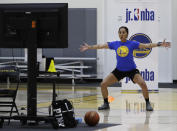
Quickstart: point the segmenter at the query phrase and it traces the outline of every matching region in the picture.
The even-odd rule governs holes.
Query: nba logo
[[[137,21],[139,20],[139,8],[135,8],[134,11],[134,20]]]

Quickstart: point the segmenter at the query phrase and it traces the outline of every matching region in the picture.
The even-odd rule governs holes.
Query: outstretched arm
[[[171,43],[169,42],[165,42],[165,40],[161,43],[154,43],[146,44],[140,43],[139,48],[148,48],[161,47],[170,47],[171,45]]]
[[[85,44],[80,46],[80,50],[81,52],[85,51],[89,49],[108,49],[109,48],[107,43],[103,44],[93,45],[88,45],[86,42]]]

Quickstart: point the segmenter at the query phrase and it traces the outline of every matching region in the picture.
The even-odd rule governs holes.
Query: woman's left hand
[[[161,46],[168,48],[172,47],[171,46],[171,43],[169,42],[165,42],[165,38],[164,40],[161,44]]]

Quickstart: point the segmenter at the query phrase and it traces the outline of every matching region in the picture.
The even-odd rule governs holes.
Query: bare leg
[[[118,81],[116,77],[111,73],[101,82],[101,90],[104,101],[104,104],[102,106],[98,107],[98,110],[103,110],[111,108],[109,107],[108,96],[108,91],[107,87],[113,84]]]
[[[108,91],[107,87],[117,82],[118,82],[117,78],[111,73],[104,79],[103,80],[101,83],[101,90],[103,98],[108,98]]]
[[[149,98],[149,95],[147,86],[144,80],[140,74],[135,74],[133,81],[138,84],[141,88],[143,93],[144,98],[147,99]]]
[[[146,101],[146,110],[149,111],[153,111],[153,107],[152,109],[150,102],[149,101],[149,94],[147,86],[144,80],[140,74],[135,74],[133,81],[139,85],[142,89],[143,95]]]

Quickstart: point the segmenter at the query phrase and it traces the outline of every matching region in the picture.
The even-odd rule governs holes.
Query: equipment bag
[[[53,115],[55,119],[54,118],[53,125],[53,126],[55,129],[60,128],[72,128],[77,126],[77,121],[75,119],[74,109],[73,106],[69,100],[65,99],[63,100],[61,100],[53,101],[52,104]]]

